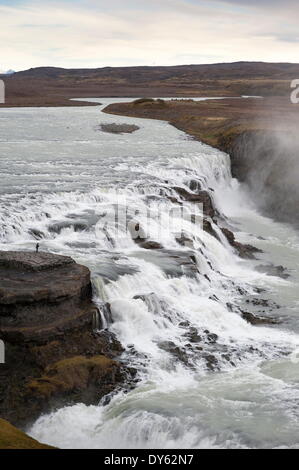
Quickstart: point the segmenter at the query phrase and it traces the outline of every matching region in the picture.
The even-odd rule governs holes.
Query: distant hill
[[[209,96],[235,96],[246,95],[285,96],[290,93],[290,81],[299,77],[299,64],[279,63],[245,62],[219,64],[146,67],[108,67],[92,69],[68,69],[53,67],[39,67],[15,73],[5,77],[7,94],[7,106],[33,106],[77,105],[73,102],[69,102],[69,98],[78,97],[141,97],[146,96],[150,97]]]
[[[45,78],[55,79],[65,77],[97,78],[104,77],[124,79],[133,79],[137,81],[149,80],[165,80],[177,77],[188,79],[188,78],[207,79],[240,79],[244,78],[248,79],[253,78],[288,79],[299,78],[299,64],[283,63],[243,62],[237,62],[233,63],[223,63],[217,64],[195,65],[167,66],[149,66],[127,67],[110,67],[90,69],[68,69],[52,67],[44,67],[34,68],[16,73],[16,77]]]

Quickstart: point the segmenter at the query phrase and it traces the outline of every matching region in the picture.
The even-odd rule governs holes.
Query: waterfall
[[[111,448],[132,448],[247,447],[296,445],[296,402],[299,398],[295,377],[298,364],[291,360],[299,342],[297,312],[299,241],[297,233],[259,214],[243,187],[231,176],[229,155],[190,139],[166,123],[110,116],[99,113],[99,108],[79,108],[52,110],[50,131],[43,121],[44,110],[27,110],[17,119],[21,129],[24,125],[31,140],[30,149],[22,142],[6,143],[8,159],[2,162],[15,185],[2,183],[3,196],[0,201],[0,249],[32,249],[38,239],[43,249],[70,256],[89,267],[92,273],[94,301],[98,308],[93,319],[93,330],[109,329],[123,345],[126,353],[119,359],[138,369],[140,381],[135,389],[128,393],[118,392],[106,406],[88,407],[82,404],[63,408],[37,420],[30,433],[41,441],[62,447]],[[258,260],[242,260],[223,234],[222,227],[232,230],[240,242],[253,244],[264,251]],[[130,136],[105,134],[94,130],[99,121],[138,123],[140,130]],[[183,196],[187,192],[196,198],[202,191],[207,192],[215,208],[215,217],[204,217],[200,205]],[[286,264],[293,276],[288,280],[268,275],[255,267],[269,263]],[[287,320],[283,324],[254,326],[247,321],[244,312]],[[27,172],[18,179],[24,158],[28,160]],[[71,124],[67,139],[61,130],[66,120]],[[35,121],[40,115],[41,129],[37,130],[31,122],[32,115]],[[285,424],[283,436],[279,431],[278,422]],[[49,137],[44,141],[39,140],[41,131]],[[136,240],[132,235],[132,226],[139,235]]]

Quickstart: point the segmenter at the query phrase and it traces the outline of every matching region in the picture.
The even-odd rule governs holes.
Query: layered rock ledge
[[[44,341],[65,333],[73,328],[90,324],[92,316],[96,313],[96,308],[91,301],[92,290],[89,271],[86,267],[76,264],[71,258],[47,253],[34,253],[0,252],[0,333],[3,339],[13,343],[21,341]]]
[[[41,413],[60,406],[80,402],[95,404],[104,396],[126,382],[134,373],[115,360],[122,352],[122,346],[110,332],[94,330],[94,324],[99,325],[98,317],[99,312],[92,300],[92,290],[90,273],[87,267],[78,265],[72,258],[46,253],[12,252],[0,252],[0,338],[5,344],[5,364],[0,364],[0,417],[6,419],[15,425],[23,426],[37,418]]]

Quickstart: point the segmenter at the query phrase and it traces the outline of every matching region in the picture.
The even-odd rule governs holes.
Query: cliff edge
[[[0,252],[0,338],[5,344],[5,363],[0,365],[0,417],[6,419],[16,426],[23,426],[31,423],[42,413],[65,405],[81,402],[88,404],[96,404],[104,396],[124,384],[133,373],[116,360],[122,354],[122,346],[110,332],[101,330],[98,309],[92,300],[92,289],[89,268],[77,264],[72,258],[47,253],[11,252]]]

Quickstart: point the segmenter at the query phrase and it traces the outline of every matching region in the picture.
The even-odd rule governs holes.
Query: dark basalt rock
[[[202,188],[201,181],[198,180],[193,178],[193,179],[186,180],[184,183],[189,187],[192,192],[196,193],[200,191],[201,191]]]
[[[203,337],[198,334],[198,330],[194,327],[190,327],[188,332],[185,335],[186,338],[192,343],[196,343],[201,342],[203,341]]]
[[[213,203],[210,195],[207,191],[201,190],[203,191],[199,191],[196,193],[197,194],[188,192],[186,189],[179,187],[173,187],[172,189],[176,191],[185,201],[196,203],[200,203],[203,204],[203,211],[205,216],[208,216],[212,218],[215,216],[215,211]]]
[[[264,265],[260,265],[256,267],[257,271],[268,274],[268,275],[273,276],[279,277],[283,279],[288,279],[290,276],[291,275],[286,272],[286,268],[282,267],[284,266]]]
[[[216,357],[212,354],[205,353],[201,356],[205,359],[207,369],[211,371],[219,370],[219,363]],[[229,356],[228,355],[227,360],[229,360]]]
[[[159,348],[169,353],[173,356],[178,360],[184,364],[187,365],[189,364],[189,359],[187,354],[184,350],[184,349],[179,347],[174,343],[171,341],[164,341],[160,343],[159,344]]]
[[[34,239],[39,240],[45,238],[45,234],[41,231],[37,229],[33,228],[32,228],[28,230],[28,232]]]
[[[257,253],[262,253],[262,250],[259,249],[253,246],[248,244],[244,244],[240,243],[235,240],[235,235],[229,229],[225,228],[221,228],[221,230],[227,239],[231,246],[233,246],[236,250],[241,258],[250,259],[256,259],[254,255]]]
[[[128,133],[130,134],[140,129],[140,127],[136,125],[124,124],[110,123],[112,124],[101,124],[99,128],[99,130],[100,130],[107,133],[118,134],[123,134]]]
[[[270,317],[265,317],[257,316],[249,312],[242,311],[242,318],[248,322],[249,323],[256,326],[257,325],[269,325],[278,324],[279,322],[280,321]]]
[[[71,228],[76,232],[78,232],[88,230],[89,226],[84,222],[86,221],[64,221],[60,222],[57,222],[53,224],[48,226],[48,230],[53,233],[60,234],[62,230],[67,228]]]
[[[143,241],[138,239],[135,240],[135,241],[141,248],[149,250],[158,250],[163,248],[163,247],[159,242],[148,240]]]
[[[205,219],[204,219],[203,223],[203,227],[204,231],[205,231],[214,237],[219,240],[219,237],[213,227],[211,222],[209,220]]]
[[[166,196],[168,200],[172,202],[174,204],[182,205],[182,201],[181,203],[176,197],[172,196]]]
[[[88,268],[78,265],[72,258],[46,253],[12,252],[0,252],[0,339],[4,340],[6,364],[0,366],[0,416],[16,425],[24,425],[36,419],[42,413],[62,404],[79,402],[96,403],[105,395],[125,383],[132,374],[123,366],[115,360],[124,349],[110,331],[95,331],[94,326],[98,325],[100,316],[97,308],[92,301],[92,287]]]
[[[175,239],[176,239],[176,242],[182,246],[184,246],[190,248],[194,248],[194,242],[191,237],[187,234],[183,232],[179,234],[178,234]]]
[[[249,304],[251,304],[258,307],[270,309],[269,310],[279,309],[282,307],[276,303],[276,302],[261,298],[252,297],[247,299],[246,298],[246,303]]]

